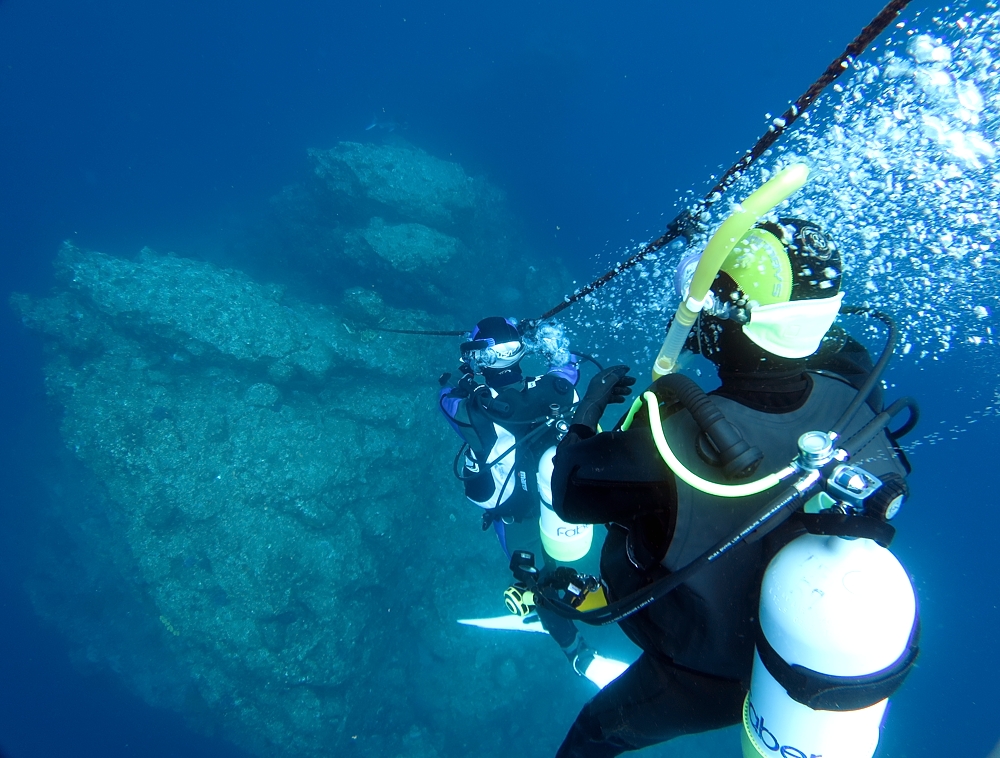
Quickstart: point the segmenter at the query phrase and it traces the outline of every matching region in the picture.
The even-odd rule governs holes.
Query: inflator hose
[[[907,396],[896,400],[886,409],[877,415],[852,437],[839,446],[849,453],[853,457],[887,427],[891,420],[895,416],[905,408],[909,411],[909,418],[899,431],[904,433],[912,429],[919,418],[919,410],[916,400],[912,397]]]
[[[594,358],[591,355],[574,350],[573,349],[572,353],[584,361],[592,363],[597,368],[598,372],[603,371],[603,365]]]
[[[728,421],[710,397],[689,377],[679,374],[669,374],[656,379],[651,388],[658,398],[668,404],[674,398],[688,411],[718,453],[724,476],[728,479],[745,478],[753,473],[763,458],[761,451],[746,442],[738,428]]]
[[[907,405],[909,416],[906,422],[896,430],[889,430],[888,433],[892,440],[895,441],[911,432],[915,427],[919,421],[920,417],[919,407],[915,401]]]
[[[857,395],[848,406],[833,427],[832,432],[836,437],[840,437],[861,406],[866,402],[877,384],[881,379],[892,357],[897,340],[898,331],[894,321],[890,316],[880,311],[868,307],[858,306],[844,306],[841,312],[845,314],[866,314],[878,319],[887,327],[888,332],[884,349],[866,380],[859,390]]]

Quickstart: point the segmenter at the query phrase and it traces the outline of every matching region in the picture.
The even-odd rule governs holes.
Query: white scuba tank
[[[852,539],[808,534],[799,537],[783,548],[769,564],[762,583],[759,616],[761,631],[775,653],[786,663],[834,677],[862,677],[880,672],[897,663],[908,651],[917,613],[914,589],[905,570],[891,552],[868,539]],[[887,698],[856,710],[816,710],[795,700],[765,667],[759,649],[754,657],[751,686],[744,705],[743,756],[749,758],[777,756],[792,758],[871,758],[876,749]]]
[[[571,524],[562,520],[552,509],[551,481],[553,472],[556,447],[552,446],[540,456],[537,477],[537,484],[541,502],[539,522],[541,540],[546,552],[555,560],[562,563],[571,563],[584,557],[590,550],[593,538],[593,526],[588,524]]]

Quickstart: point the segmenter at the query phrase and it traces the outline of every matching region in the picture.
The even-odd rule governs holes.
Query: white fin
[[[532,632],[547,634],[537,616],[533,614],[525,617],[520,617],[509,613],[498,617],[475,619],[458,619],[457,623],[493,630]]]

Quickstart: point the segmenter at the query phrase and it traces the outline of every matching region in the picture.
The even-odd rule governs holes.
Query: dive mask
[[[519,341],[513,341],[497,343],[491,338],[474,340],[463,343],[460,347],[462,361],[468,363],[477,374],[484,368],[495,368],[500,369],[512,366],[522,358],[525,352],[524,344]]]

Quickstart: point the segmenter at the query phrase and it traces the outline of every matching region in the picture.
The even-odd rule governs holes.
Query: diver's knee
[[[620,754],[621,750],[605,743],[602,729],[599,721],[592,711],[591,703],[587,703],[583,708],[574,722],[557,753],[555,758],[611,758]]]

